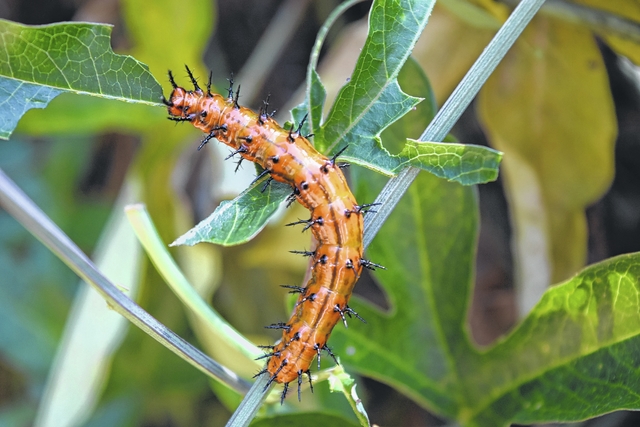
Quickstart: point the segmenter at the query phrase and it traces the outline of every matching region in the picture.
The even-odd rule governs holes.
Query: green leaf
[[[54,97],[63,92],[73,92],[130,102],[158,105],[162,93],[161,89],[145,65],[128,56],[114,54],[110,46],[111,27],[106,25],[79,23],[68,23],[39,26],[27,26],[0,19],[0,36],[3,48],[0,53],[0,138],[7,139],[24,113],[31,108],[44,108]]]
[[[343,157],[350,161],[363,163],[375,170],[384,170],[383,166],[377,164],[376,157],[388,155],[379,142],[378,135],[389,125],[412,109],[421,99],[407,95],[401,90],[397,80],[397,76],[426,24],[435,2],[415,0],[374,1],[369,18],[369,33],[349,83],[342,88],[325,123],[318,129],[314,129],[316,147],[323,153],[334,153],[348,145]],[[312,103],[310,107],[312,111],[318,107]]]
[[[386,149],[393,154],[398,155],[405,147],[407,138],[420,135],[424,130],[435,115],[437,107],[432,86],[430,82],[419,63],[411,55],[408,59],[398,74],[398,81],[402,87],[406,88],[424,100],[409,112],[385,129],[380,136]]]
[[[440,177],[467,185],[494,180],[497,176],[501,154],[489,148],[470,145],[408,141],[398,155],[392,155],[381,145],[379,136],[382,131],[411,110],[412,118],[407,123],[422,123],[421,128],[414,127],[412,133],[418,135],[426,126],[423,120],[414,120],[415,117],[432,117],[435,110],[431,88],[425,75],[413,60],[406,62],[415,41],[425,24],[432,5],[403,0],[399,2],[376,2],[371,13],[369,35],[351,82],[343,88],[325,125],[318,129],[326,93],[314,69],[310,68],[311,77],[310,104],[306,101],[291,111],[298,123],[307,112],[312,126],[307,132],[320,131],[313,139],[319,150],[326,153],[332,151],[343,138],[357,138],[339,158],[372,168],[386,175],[393,175],[409,165],[420,167]],[[283,191],[270,197],[247,192],[225,205],[177,240],[173,244],[195,244],[202,241],[230,245],[246,242],[261,230],[275,208],[288,194]],[[405,86],[428,99],[424,105],[416,106],[419,99],[405,95],[400,89],[398,77]],[[372,59],[372,55],[379,59],[381,55],[388,55],[383,64],[377,59]],[[382,31],[390,31],[388,36],[382,37]],[[327,136],[333,142],[327,146]],[[350,152],[358,157],[351,157]],[[404,13],[411,10],[413,14]]]
[[[57,89],[44,87],[39,85],[2,78],[0,78],[0,138],[4,139],[8,139],[17,125],[18,121],[29,109],[36,108],[45,108],[50,101],[63,91]]]
[[[489,148],[467,145],[423,142],[408,140],[403,150],[397,155],[390,154],[380,141],[380,133],[393,123],[416,107],[420,99],[403,94],[399,84],[430,99],[424,112],[433,118],[433,94],[426,77],[418,65],[412,60],[406,62],[414,43],[413,37],[419,36],[430,11],[430,5],[416,5],[410,2],[387,3],[385,11],[374,5],[370,19],[369,36],[350,81],[341,91],[325,124],[318,128],[319,117],[325,97],[324,89],[314,69],[310,69],[311,75],[310,103],[309,110],[316,135],[314,140],[318,149],[328,154],[349,145],[340,158],[390,176],[394,175],[407,166],[416,166],[443,178],[468,185],[496,180],[501,153]],[[409,18],[394,8],[399,7],[406,11],[416,7],[420,13]],[[417,136],[423,131],[423,127],[407,134]],[[380,33],[389,32],[381,39]],[[401,61],[396,58],[405,54]],[[400,30],[395,25],[404,26]],[[382,57],[387,58],[380,64]]]
[[[354,296],[350,304],[368,323],[351,322],[349,329],[336,327],[329,343],[349,372],[361,373],[389,384],[421,404],[466,426],[506,426],[512,423],[543,423],[557,420],[576,421],[619,409],[636,409],[640,407],[637,353],[640,348],[640,321],[637,316],[640,291],[640,254],[626,255],[590,267],[571,280],[548,290],[539,304],[512,334],[494,347],[480,351],[469,342],[466,327],[466,316],[472,281],[477,227],[477,203],[473,189],[444,181],[422,172],[418,177],[369,248],[368,257],[388,268],[374,274],[385,291],[391,308],[386,312]],[[356,173],[358,197],[365,200],[376,192],[370,186],[382,184],[380,177],[370,172],[360,170]]]
[[[485,147],[463,144],[436,142],[422,142],[409,139],[398,157],[406,159],[394,169],[398,171],[409,165],[418,167],[429,172],[438,177],[465,185],[471,185],[493,181],[497,178],[499,165],[502,156],[501,152]]]
[[[170,246],[185,245],[194,245],[201,242],[207,242],[227,246],[239,244],[249,241],[264,228],[268,219],[276,210],[284,199],[291,193],[291,189],[288,185],[276,182],[270,182],[263,193],[262,189],[266,184],[267,178],[263,178],[252,185],[240,195],[231,201],[223,201],[212,214],[173,242]],[[256,205],[262,208],[256,209]]]
[[[333,153],[347,146],[340,158],[390,176],[394,175],[407,166],[416,166],[448,180],[457,181],[467,185],[496,180],[501,154],[497,151],[484,147],[455,144],[423,142],[409,140],[399,155],[393,155],[381,144],[380,133],[415,107],[422,99],[407,95],[402,91],[398,80],[401,70],[406,70],[403,86],[418,91],[426,85],[428,97],[433,100],[432,93],[424,74],[417,65],[406,61],[429,16],[433,3],[427,2],[406,1],[378,2],[371,9],[369,35],[350,81],[341,91],[325,123],[318,129],[314,127],[316,147],[322,152]],[[310,105],[310,114],[316,127],[318,110],[322,110],[322,104],[316,104],[313,96]],[[314,87],[322,84],[317,81],[317,75],[311,74]],[[317,88],[309,92],[316,93],[321,90]],[[422,132],[423,128],[416,131],[415,136]]]
[[[309,99],[308,101],[311,106],[309,109],[309,114],[311,118],[311,123],[312,129],[319,129],[322,123],[322,115],[327,93],[325,88],[321,81],[317,71],[313,68],[309,68],[311,86],[308,90],[309,94]]]
[[[305,99],[305,101],[295,107],[291,111],[292,119],[293,119],[292,123],[296,123],[294,127],[297,127],[297,124],[302,123],[301,133],[304,135],[307,135],[311,133],[311,124],[308,118],[307,111],[308,113],[308,106]],[[285,129],[287,126],[285,122]]]
[[[407,138],[407,136],[421,134],[435,114],[436,108],[434,93],[427,77],[418,63],[411,56],[401,70],[398,76],[399,83],[425,99],[407,114],[383,131],[381,138],[386,148],[393,153],[400,151],[397,155],[393,154],[385,161],[388,168],[394,172],[398,172],[408,166],[415,166],[427,171],[439,177],[466,185],[470,185],[492,181],[496,179],[498,174],[498,169],[502,154],[490,148],[467,144],[460,144],[444,142],[422,142]]]
[[[349,372],[359,372],[391,385],[420,404],[446,416],[455,417],[458,409],[458,374],[455,360],[451,356],[452,348],[470,350],[462,329],[473,271],[478,214],[475,193],[472,188],[445,181],[423,171],[416,179],[369,247],[366,257],[385,266],[388,270],[376,272],[375,277],[385,291],[390,307],[386,312],[354,296],[349,303],[368,323],[351,322],[348,329],[335,327],[329,343]],[[385,181],[383,177],[366,170],[353,168],[352,175],[358,200],[372,200]]]
[[[511,422],[524,423],[540,423],[553,420],[572,421],[588,418],[619,409],[640,409],[638,362],[638,352],[640,348],[640,324],[638,298],[640,294],[640,254],[636,253],[617,257],[589,267],[567,282],[549,289],[530,314],[509,337],[485,353],[476,353],[459,367],[469,396],[475,396],[475,400],[467,399],[468,408],[462,414],[467,425],[507,425]]]
[[[331,392],[341,392],[349,403],[353,412],[358,418],[362,426],[367,427],[371,425],[368,415],[360,398],[357,393],[357,385],[354,379],[349,374],[345,372],[342,366],[339,365],[332,369],[332,373],[328,379],[330,386]]]
[[[402,93],[395,78],[425,25],[434,2],[426,2],[415,0],[402,0],[398,1],[378,1],[374,3],[370,18],[371,24],[369,37],[353,76],[373,72],[374,81],[357,81],[362,85],[367,84],[369,88],[367,96],[357,100],[353,98],[357,87],[358,97],[364,96],[359,87],[352,83],[343,88],[342,93],[350,93],[337,100],[327,124],[318,130],[323,134],[327,128],[335,134],[344,134],[338,130],[348,128],[349,125],[341,113],[349,102],[365,102],[362,106],[367,112],[365,121],[357,120],[361,131],[363,126],[369,126],[392,112],[386,110],[393,98],[403,106],[394,109],[394,118],[385,125],[374,130],[376,135],[389,124],[411,109],[419,100]],[[220,207],[210,216],[184,235],[177,239],[173,244],[195,244],[202,241],[213,242],[225,245],[231,245],[246,242],[261,230],[278,205],[288,195],[282,189],[270,196],[257,194],[255,186],[232,201]],[[313,127],[319,124],[326,93],[315,71],[312,67],[309,72],[312,73],[311,105],[307,104],[308,111]],[[325,154],[333,148],[321,143],[316,148]],[[302,112],[300,108],[295,108],[294,116],[299,120]],[[324,141],[323,137],[316,136],[313,142]],[[373,54],[377,55],[375,62],[369,57]],[[379,101],[380,96],[384,97],[384,103]],[[381,62],[389,65],[386,69]]]
[[[640,321],[637,316],[640,287],[640,254],[624,256],[593,266],[566,283],[549,289],[540,303],[510,336],[491,348],[480,351],[473,346],[467,335],[466,316],[473,278],[478,215],[477,201],[474,190],[421,173],[382,228],[366,255],[388,269],[374,273],[386,294],[391,309],[384,311],[354,296],[350,304],[368,323],[364,325],[354,322],[349,329],[335,328],[330,343],[350,372],[358,372],[390,384],[419,403],[466,426],[506,426],[512,423],[540,423],[556,420],[575,421],[619,409],[640,407],[637,391],[640,380],[634,370],[640,345]],[[358,200],[369,200],[383,184],[383,177],[355,167],[351,172]],[[391,147],[398,147],[405,134],[420,120],[430,120],[427,114],[409,115],[394,124],[384,136]]]

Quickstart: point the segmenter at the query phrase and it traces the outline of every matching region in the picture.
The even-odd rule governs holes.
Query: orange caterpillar
[[[265,389],[274,381],[285,385],[280,402],[286,397],[289,382],[297,380],[299,400],[303,373],[307,374],[311,385],[309,367],[316,356],[320,367],[320,354],[323,349],[336,360],[326,343],[333,328],[341,318],[346,325],[345,315],[360,317],[347,304],[363,268],[381,267],[363,259],[363,215],[371,205],[358,205],[336,160],[337,154],[332,159],[320,154],[300,132],[302,124],[295,130],[284,130],[266,111],[267,102],[259,113],[238,105],[238,91],[233,97],[232,80],[227,98],[210,92],[211,77],[205,94],[188,68],[186,68],[195,90],[189,91],[177,86],[170,71],[169,76],[173,89],[168,100],[164,99],[171,120],[189,122],[207,134],[198,149],[214,137],[233,149],[233,153],[260,165],[265,170],[257,179],[268,173],[273,180],[288,184],[294,189],[290,201],[295,199],[311,212],[310,219],[291,224],[305,224],[305,230],[310,229],[318,244],[314,251],[296,252],[313,258],[311,277],[305,287],[289,286],[293,293],[300,293],[293,312],[288,322],[275,324],[268,327],[283,330],[282,338],[276,345],[267,347],[272,351],[264,356],[269,358],[266,368],[255,376],[267,373],[271,376]]]

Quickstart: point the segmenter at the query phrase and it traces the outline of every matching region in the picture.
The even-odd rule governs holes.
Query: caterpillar
[[[255,375],[269,374],[269,378],[265,391],[274,381],[284,385],[280,403],[285,399],[290,381],[297,381],[299,401],[303,375],[307,374],[312,391],[310,367],[315,357],[319,370],[321,352],[326,351],[337,363],[337,359],[327,345],[327,341],[335,325],[341,320],[347,325],[346,316],[360,318],[348,304],[354,286],[364,267],[373,269],[380,266],[363,258],[363,216],[374,204],[358,205],[336,160],[341,152],[330,158],[318,152],[301,132],[303,122],[295,129],[284,130],[267,111],[268,99],[257,113],[248,108],[239,106],[239,86],[234,95],[232,78],[227,97],[211,93],[211,73],[205,93],[200,86],[187,66],[187,72],[195,90],[187,90],[177,85],[170,70],[169,79],[173,89],[168,100],[162,97],[171,121],[189,122],[206,134],[198,149],[214,138],[233,149],[232,154],[259,164],[264,170],[256,179],[269,175],[264,188],[273,180],[291,185],[293,191],[288,201],[296,200],[310,211],[310,218],[287,225],[303,224],[305,230],[310,229],[317,243],[314,251],[292,251],[312,258],[310,279],[305,287],[287,286],[293,293],[299,293],[292,315],[286,323],[275,323],[267,328],[282,329],[282,339],[273,346],[263,346],[269,350],[263,357],[268,359],[265,369]]]

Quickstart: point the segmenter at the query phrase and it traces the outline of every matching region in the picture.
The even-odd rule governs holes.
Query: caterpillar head
[[[170,120],[179,121],[192,121],[195,119],[196,115],[192,106],[196,106],[200,97],[204,94],[202,90],[198,85],[197,81],[189,68],[185,66],[188,75],[194,86],[194,91],[188,91],[183,88],[178,86],[175,81],[172,72],[168,70],[168,77],[173,89],[168,101],[163,95],[162,102],[167,106]],[[208,89],[211,83],[209,83]]]
[[[166,106],[171,120],[182,121],[191,121],[195,116],[195,112],[190,111],[190,107],[193,103],[192,94],[180,87],[176,87],[172,91],[168,100],[163,97],[162,101]]]

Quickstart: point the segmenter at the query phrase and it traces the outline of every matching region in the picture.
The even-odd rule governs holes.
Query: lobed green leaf
[[[173,242],[170,246],[187,245],[191,246],[201,242],[207,242],[227,246],[237,245],[249,241],[263,229],[269,219],[287,196],[291,194],[291,189],[288,185],[276,182],[266,183],[267,178],[263,178],[253,184],[236,198],[230,201],[223,201],[212,214]]]
[[[7,140],[26,111],[33,108],[44,108],[54,98],[62,92],[72,92],[125,101],[157,105],[163,95],[160,86],[149,72],[147,66],[129,56],[115,54],[110,47],[111,27],[107,25],[80,23],[66,23],[38,26],[28,26],[4,20],[0,20],[0,91],[0,137]]]
[[[438,142],[424,142],[408,139],[403,150],[398,157],[403,161],[393,170],[398,171],[409,165],[423,169],[438,177],[457,182],[464,185],[471,185],[489,182],[497,179],[502,152],[486,147],[473,145]]]
[[[318,132],[314,138],[317,150],[329,154],[339,142],[350,141],[366,128],[375,125],[375,129],[365,134],[374,136],[417,104],[418,98],[410,97],[401,92],[395,78],[425,25],[434,2],[423,2],[415,0],[376,1],[371,12],[369,37],[354,73],[355,79],[343,89],[325,125],[320,128],[322,110],[326,96],[326,92],[314,68],[309,68],[311,86],[308,100],[294,110],[294,117],[300,121],[304,110],[309,114],[310,132]],[[181,237],[173,244],[180,244],[187,241],[192,244],[202,241],[216,242],[221,241],[228,245],[241,243],[261,229],[269,217],[261,214],[272,210],[264,210],[262,205],[245,204],[248,200],[275,205],[286,198],[282,193],[279,198],[250,198],[244,193],[226,205],[224,210],[217,211],[188,233],[189,238]],[[376,151],[362,150],[366,154],[352,159],[346,153],[341,159],[361,161],[362,156],[367,158],[387,151],[380,146]],[[356,104],[365,119],[351,117],[344,111]],[[394,32],[389,41],[385,39],[389,27]],[[220,237],[212,237],[218,228],[223,230]],[[224,219],[221,214],[229,211],[235,212]],[[250,230],[248,224],[258,220],[262,221],[252,225]],[[391,103],[399,107],[389,111]],[[253,213],[253,209],[261,213],[257,217]],[[330,146],[326,143],[329,139],[334,142]],[[367,96],[362,95],[361,90],[366,90]],[[389,114],[394,115],[392,119],[387,120]],[[357,148],[355,144],[346,151]],[[365,80],[365,74],[373,79]],[[372,60],[371,55],[376,55],[376,60]],[[389,158],[388,153],[381,161]],[[384,67],[381,62],[389,66]]]
[[[461,412],[461,418],[467,425],[478,426],[540,423],[552,421],[577,421],[620,409],[640,409],[640,380],[638,354],[640,347],[640,318],[636,315],[640,309],[640,254],[636,253],[610,259],[587,268],[568,281],[550,288],[528,316],[510,336],[484,353],[466,357],[460,354],[455,357],[466,360],[460,366],[460,373],[469,396],[477,399],[466,398],[467,408]]]

